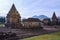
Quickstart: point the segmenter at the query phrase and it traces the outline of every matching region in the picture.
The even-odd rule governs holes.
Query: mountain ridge
[[[37,18],[41,20],[46,19],[44,18],[49,18],[47,16],[43,15],[38,15],[40,16],[35,15],[31,18]]]

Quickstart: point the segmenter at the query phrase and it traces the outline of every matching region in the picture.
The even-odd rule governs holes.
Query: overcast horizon
[[[54,10],[58,18],[59,15],[60,17],[59,12],[60,14],[60,0],[0,0],[0,16],[6,16],[10,9],[13,3],[14,3],[16,8],[20,14],[22,18],[33,17],[31,16],[38,15],[39,16],[40,15],[44,15],[50,17],[52,17]]]

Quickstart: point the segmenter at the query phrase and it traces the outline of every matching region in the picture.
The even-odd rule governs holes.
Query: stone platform
[[[39,35],[51,33],[56,31],[45,30],[35,29],[36,30],[30,29],[13,29],[2,27],[0,27],[0,32],[6,32],[4,33],[10,32],[18,34],[17,35],[20,39],[30,37]]]

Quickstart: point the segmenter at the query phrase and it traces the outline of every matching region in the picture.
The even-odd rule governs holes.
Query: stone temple
[[[57,25],[58,24],[58,20],[56,15],[54,11],[52,18],[52,25]]]
[[[11,8],[6,17],[6,27],[13,28],[21,28],[22,26],[21,21],[21,17],[16,8],[14,4],[13,4]]]

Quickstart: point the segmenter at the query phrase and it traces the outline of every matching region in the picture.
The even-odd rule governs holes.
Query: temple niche
[[[6,27],[13,28],[20,28],[22,26],[21,21],[21,17],[16,8],[15,7],[14,3],[11,8],[6,17]]]

